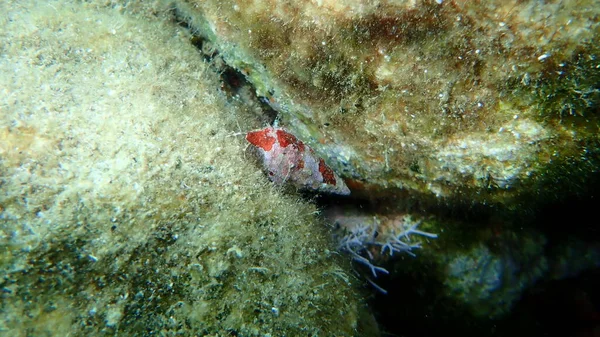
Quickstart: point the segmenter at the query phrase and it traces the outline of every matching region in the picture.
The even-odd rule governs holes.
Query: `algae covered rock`
[[[326,233],[315,217],[316,208],[273,187],[244,156],[244,140],[233,134],[238,122],[235,109],[218,92],[197,50],[188,43],[190,36],[169,19],[169,8],[131,3],[124,5],[71,1],[5,1],[0,4],[0,94],[0,334],[8,336],[132,335],[345,336],[357,334],[360,300],[336,257],[329,253]]]
[[[423,201],[441,199],[448,203],[491,203],[512,206],[533,196],[560,196],[576,190],[598,166],[598,113],[600,68],[598,59],[600,2],[587,0],[567,1],[405,1],[383,2],[358,0],[338,1],[206,1],[186,0],[173,3],[179,15],[217,50],[228,64],[243,72],[258,92],[278,111],[285,126],[316,149],[340,175],[346,178],[353,193],[369,192],[371,196],[403,192]]]

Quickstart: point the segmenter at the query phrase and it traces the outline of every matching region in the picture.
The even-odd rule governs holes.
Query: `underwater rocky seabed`
[[[515,59],[469,57],[469,67],[454,63],[452,84],[443,103],[448,121],[421,113],[419,95],[432,104],[430,88],[443,82],[413,75],[418,83],[404,83],[398,62],[379,66],[374,80],[353,72],[353,57],[373,57],[359,47],[369,41],[383,43],[391,60],[402,56],[403,49],[386,40],[403,17],[410,41],[440,40],[449,50],[435,51],[432,44],[411,44],[405,64],[413,64],[425,46],[433,57],[421,60],[438,71],[447,66],[442,57],[456,56],[458,33],[476,25],[469,16],[465,27],[453,32],[445,15],[475,11],[461,2],[411,2],[410,8],[383,8],[385,21],[366,5],[366,21],[356,21],[358,37],[348,36],[348,51],[330,36],[336,54],[326,64],[313,55],[298,56],[277,48],[295,45],[294,29],[275,29],[292,23],[281,19],[295,12],[278,1],[230,2],[139,2],[10,1],[2,3],[0,103],[0,265],[2,269],[0,335],[105,335],[320,336],[437,335],[582,334],[597,329],[600,248],[597,226],[587,218],[596,210],[598,74],[592,43],[598,28],[592,16],[574,23],[573,40],[555,39],[557,46],[581,53],[565,66],[572,76],[548,82],[543,75],[555,69],[537,65],[528,71],[542,76],[526,79],[541,86],[526,92],[512,81],[512,97],[490,84],[505,79],[494,65],[509,64]],[[246,155],[243,133],[271,122],[276,115],[352,183],[354,198],[317,197],[273,186]],[[410,237],[411,243],[422,243],[416,257],[382,251],[375,241],[411,222],[424,231],[437,234],[437,239]],[[360,225],[374,231],[357,253],[391,273],[374,277],[367,266],[350,262],[352,256],[336,250],[336,241]],[[320,12],[303,11],[321,18],[350,9],[359,1],[324,2]],[[472,97],[483,99],[494,129],[504,129],[496,139],[478,127],[490,121],[470,108],[478,106]],[[250,13],[266,13],[250,23],[258,38],[240,46]],[[430,151],[451,138],[443,147],[448,166],[436,166]],[[538,117],[521,106],[540,107],[539,97],[555,115]],[[401,98],[386,90],[379,97],[369,97],[370,90],[382,83],[401,92]],[[304,47],[322,37],[320,29],[303,29]],[[409,124],[392,101],[405,101],[403,108],[418,113]],[[600,3],[582,1],[547,3],[568,9]],[[434,121],[446,125],[430,139],[425,136]],[[481,83],[470,97],[468,86],[477,75]],[[398,150],[402,142],[418,140],[419,146]],[[469,37],[460,41],[477,45],[486,39]],[[316,92],[322,92],[322,105],[311,105]],[[348,113],[330,115],[338,102]],[[448,122],[458,125],[460,133],[448,134]],[[287,77],[289,84],[269,77],[272,72]],[[366,278],[387,291],[386,296],[374,290]],[[487,179],[471,179],[485,166]],[[527,68],[522,48],[515,56]],[[538,63],[547,57],[530,49]],[[563,150],[553,159],[547,155],[555,148]],[[390,40],[406,48],[404,37]],[[342,33],[351,27],[339,18]],[[438,183],[444,168],[446,183]],[[562,80],[573,85],[563,90]],[[488,53],[493,45],[479,50]]]
[[[360,282],[349,273],[348,263],[330,248],[329,235],[316,217],[317,207],[295,195],[285,194],[268,182],[259,170],[244,158],[245,141],[234,134],[244,122],[235,106],[227,102],[185,30],[171,20],[170,11],[141,4],[127,8],[101,2],[59,1],[3,1],[0,5],[1,62],[0,177],[1,269],[0,336],[152,336],[230,336],[355,335],[370,320],[358,292]]]

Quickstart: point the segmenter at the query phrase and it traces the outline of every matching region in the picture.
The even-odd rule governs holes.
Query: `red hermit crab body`
[[[267,172],[270,180],[277,184],[289,183],[301,189],[343,195],[349,195],[350,191],[344,182],[313,150],[284,129],[276,127],[268,127],[264,129],[248,132],[245,139],[257,148],[264,168]]]

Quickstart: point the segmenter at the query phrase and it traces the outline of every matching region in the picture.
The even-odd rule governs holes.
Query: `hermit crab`
[[[262,129],[248,132],[245,138],[253,147],[270,180],[279,185],[288,183],[302,190],[342,195],[349,195],[350,191],[343,180],[308,146],[283,128],[270,126]]]

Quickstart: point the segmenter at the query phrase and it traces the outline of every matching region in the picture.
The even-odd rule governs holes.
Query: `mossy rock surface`
[[[0,336],[150,336],[351,336],[366,333],[359,330],[360,298],[338,255],[331,253],[327,230],[317,218],[315,206],[295,196],[281,193],[244,155],[245,141],[237,135],[240,114],[216,88],[220,86],[196,49],[189,44],[190,35],[171,18],[170,6],[131,2],[121,5],[99,1],[3,1],[0,5],[0,55],[0,220]]]
[[[600,40],[600,2],[587,0],[563,2],[515,1],[502,2],[470,1],[398,1],[385,3],[355,0],[341,1],[201,1],[189,0],[174,2],[180,17],[212,43],[226,61],[245,75],[253,84],[258,95],[264,96],[279,113],[283,125],[314,147],[348,182],[355,195],[404,195],[424,201],[458,203],[495,204],[509,207],[536,199],[559,197],[577,191],[598,165],[599,50]]]

